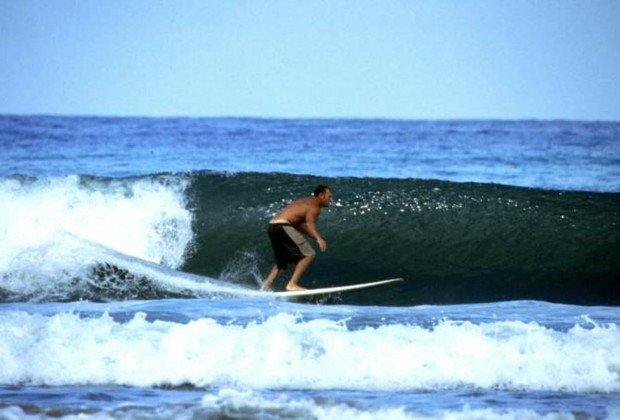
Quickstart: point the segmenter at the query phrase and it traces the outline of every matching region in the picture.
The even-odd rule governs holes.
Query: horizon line
[[[123,114],[102,114],[56,113],[6,113],[0,111],[0,117],[41,117],[64,118],[105,118],[148,119],[227,119],[250,120],[295,120],[318,121],[380,121],[423,122],[466,122],[485,121],[508,122],[524,122],[528,121],[551,122],[572,122],[595,123],[619,123],[620,120],[558,117],[547,118],[541,117],[444,117],[426,118],[404,117],[370,117],[332,116],[328,117],[324,116],[313,116],[295,117],[289,116],[225,115],[197,115],[183,114],[173,115]]]

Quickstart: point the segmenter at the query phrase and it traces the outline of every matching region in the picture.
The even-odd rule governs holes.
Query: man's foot
[[[286,291],[300,291],[307,290],[307,289],[298,285],[287,285],[286,287]]]

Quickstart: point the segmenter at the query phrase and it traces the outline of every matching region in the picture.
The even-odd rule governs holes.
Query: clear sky
[[[543,0],[433,1],[282,1],[0,0],[0,113],[21,114],[134,115],[167,116],[344,117],[426,119],[459,118],[620,120],[620,0],[547,1]]]

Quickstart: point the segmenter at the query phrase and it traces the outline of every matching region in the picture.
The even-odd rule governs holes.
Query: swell
[[[128,178],[67,177],[50,179],[2,178],[0,185],[3,242],[0,246],[0,299],[4,301],[27,300],[112,300],[202,296],[214,289],[199,283],[219,278],[232,285],[255,289],[273,262],[266,230],[268,219],[288,201],[310,194],[318,182],[332,186],[336,200],[321,216],[317,226],[329,244],[327,252],[319,254],[301,283],[311,288],[401,277],[406,281],[394,286],[343,294],[329,299],[340,303],[390,305],[439,304],[532,299],[564,303],[614,305],[620,304],[620,193],[554,191],[481,184],[412,179],[335,178],[282,174],[192,172]],[[188,281],[170,268],[197,275]],[[282,288],[284,278],[275,284]]]
[[[619,274],[620,270],[620,194],[539,190],[488,184],[460,183],[413,179],[329,178],[280,174],[239,173],[232,174],[195,173],[188,194],[194,210],[195,251],[183,266],[185,270],[213,276],[234,270],[235,264],[243,266],[250,254],[264,275],[270,267],[271,252],[265,231],[268,218],[283,205],[296,197],[310,195],[315,184],[324,183],[333,187],[335,202],[321,215],[318,226],[330,245],[328,251],[319,255],[306,275],[305,285],[312,287],[367,281],[399,276],[405,278],[403,285],[340,296],[344,303],[406,305],[424,303],[449,303],[530,299],[581,304],[620,304]]]

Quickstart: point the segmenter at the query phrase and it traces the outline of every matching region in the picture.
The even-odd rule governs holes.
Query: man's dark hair
[[[326,191],[331,189],[330,187],[323,185],[318,185],[315,189],[313,194],[316,198],[317,197]]]

